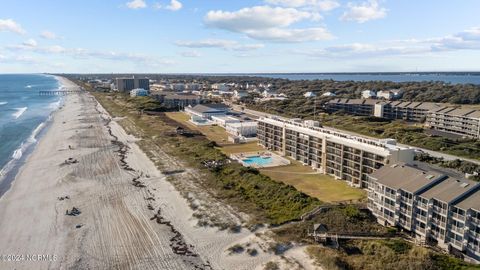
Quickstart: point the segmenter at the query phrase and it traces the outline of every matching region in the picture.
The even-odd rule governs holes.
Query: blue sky
[[[451,1],[447,0],[262,0],[223,1],[219,0],[113,0],[54,1],[0,0],[0,73],[59,72],[105,73],[118,72],[192,73],[223,72],[355,72],[382,71],[480,71],[480,0]]]

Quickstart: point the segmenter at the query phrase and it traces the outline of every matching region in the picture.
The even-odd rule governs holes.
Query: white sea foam
[[[50,103],[48,107],[51,110],[57,110],[60,106],[62,102],[62,100],[60,99],[55,102]]]
[[[8,102],[0,102],[0,105],[4,105],[8,104]]]
[[[22,142],[22,146],[14,151],[13,155],[12,153],[12,158],[16,160],[18,160],[22,157],[23,153],[22,149],[24,144]]]
[[[24,88],[32,88],[32,85],[28,85]]]
[[[11,115],[16,119],[18,119],[28,108],[29,107],[24,107],[22,108],[16,108],[17,111]]]
[[[41,123],[33,130],[28,139],[23,142],[22,143],[13,153],[11,157],[12,158],[0,171],[0,182],[2,181],[5,175],[15,167],[17,163],[16,161],[20,160],[27,149],[35,143],[37,142],[37,137],[38,135],[46,125],[46,124],[51,118],[50,116],[46,121]]]

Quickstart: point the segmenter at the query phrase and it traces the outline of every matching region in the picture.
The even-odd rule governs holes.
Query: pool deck
[[[236,160],[244,166],[246,167],[261,168],[275,167],[289,165],[290,161],[289,160],[271,152],[267,151],[259,151],[257,152],[248,152],[231,154],[230,157],[231,159]],[[267,164],[249,164],[243,161],[243,160],[254,156],[258,156],[267,158],[267,157],[271,158],[271,162]]]

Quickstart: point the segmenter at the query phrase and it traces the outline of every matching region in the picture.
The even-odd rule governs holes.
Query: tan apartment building
[[[425,243],[437,245],[447,251],[463,254],[475,262],[480,259],[480,250],[479,246],[480,236],[480,183],[465,179],[459,179],[451,177],[439,171],[425,170],[403,163],[396,163],[382,168],[369,175],[368,207],[380,224],[400,227],[410,232],[418,240]]]
[[[299,161],[321,172],[346,181],[352,186],[366,188],[368,184],[367,175],[371,173],[385,165],[401,161],[407,163],[413,161],[414,153],[412,149],[396,146],[395,140],[377,140],[354,136],[334,130],[321,128],[317,121],[302,121],[298,119],[289,119],[277,117],[265,118],[258,119],[257,135],[259,144],[270,150]]]
[[[426,124],[427,126],[441,131],[446,132],[457,134],[463,136],[475,138],[480,138],[480,111],[471,109],[467,109],[448,107],[444,107],[437,110],[433,110],[428,114]]]

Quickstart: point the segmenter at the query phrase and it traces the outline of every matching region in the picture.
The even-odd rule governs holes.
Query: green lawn
[[[267,175],[273,179],[293,186],[297,189],[324,202],[333,202],[348,201],[352,200],[356,201],[365,198],[365,191],[348,186],[345,181],[340,180],[336,180],[331,176],[317,173],[309,167],[303,165],[296,161],[292,161],[292,164],[285,166],[261,169],[260,168],[261,173]]]
[[[219,149],[227,155],[237,153],[250,152],[265,151],[265,149],[257,144],[257,142],[250,142],[251,143],[225,145],[219,148]]]

